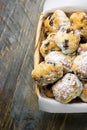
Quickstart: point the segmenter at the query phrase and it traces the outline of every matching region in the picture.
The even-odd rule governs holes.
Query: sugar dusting
[[[58,32],[56,33],[55,38],[56,43],[59,48],[61,49],[64,54],[69,54],[73,53],[78,49],[80,38],[80,32],[79,31],[74,29],[73,27],[68,25],[69,26],[62,26]],[[64,45],[66,39],[68,42],[68,46],[67,49]],[[70,30],[68,33],[67,30]]]
[[[65,75],[62,80],[61,80],[54,85],[53,84],[53,89],[52,87],[54,95],[56,99],[56,100],[61,101],[61,98],[66,99],[67,99],[70,95],[72,99],[73,98],[80,95],[77,94],[80,94],[82,90],[82,85],[78,78],[77,79],[76,75],[69,73]]]
[[[82,72],[80,73],[87,75],[87,52],[85,52],[75,58],[73,65],[74,63],[77,67],[78,72]]]
[[[60,24],[59,25],[61,26],[70,25],[70,22],[68,18],[65,13],[61,10],[56,10],[55,13],[57,13],[60,19]]]
[[[45,58],[46,63],[47,62],[51,62],[57,64],[59,64],[59,62],[62,63],[62,64],[65,70],[66,68],[67,71],[71,71],[71,68],[72,64],[71,60],[66,57],[63,53],[54,51],[52,52],[50,52]]]

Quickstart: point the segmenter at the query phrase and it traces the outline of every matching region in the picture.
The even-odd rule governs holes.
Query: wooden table
[[[34,90],[34,86],[33,81],[31,77],[31,72],[33,68],[33,58],[34,48],[36,29],[38,21],[39,16],[43,6],[44,0],[0,0],[0,130],[87,130],[87,114],[52,114],[39,111],[38,108],[37,97]]]

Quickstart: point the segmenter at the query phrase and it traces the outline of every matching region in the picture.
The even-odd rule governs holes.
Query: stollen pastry
[[[75,29],[79,29],[80,33],[81,31],[81,36],[83,37],[87,37],[87,14],[84,12],[76,12],[72,14],[70,18],[71,23],[72,25]]]
[[[72,67],[73,72],[78,76],[80,80],[84,80],[87,81],[87,52],[82,53],[81,55],[79,55],[74,59]]]
[[[69,56],[65,55],[61,52],[60,52],[52,51],[54,52],[50,52],[45,58],[46,63],[51,63],[58,64],[60,62],[62,64],[64,73],[71,72],[72,72],[72,58]]]
[[[42,86],[45,86],[49,84],[53,83],[59,79],[63,76],[63,68],[61,63],[57,64],[48,63],[42,62],[41,63],[36,66],[36,67],[32,72],[32,78],[36,81],[37,81],[38,84]]]
[[[60,48],[56,45],[55,40],[55,33],[50,33],[52,34],[49,34],[46,40],[42,41],[41,47],[40,48],[40,52],[43,57],[44,57],[49,53],[52,51],[60,51]]]
[[[59,31],[57,33],[55,37],[56,44],[57,44],[60,49],[61,49],[64,54],[72,54],[73,53],[78,49],[80,40],[80,32],[72,27],[73,26],[64,26],[62,27],[61,27]]]
[[[62,79],[54,84],[52,88],[54,96],[56,100],[62,103],[66,103],[65,104],[69,102],[73,99],[77,97],[81,94],[83,88],[82,84],[76,75],[75,75],[71,73],[67,73]]]
[[[46,34],[48,35],[48,34],[53,32],[57,32],[61,26],[70,25],[70,21],[68,17],[66,15],[62,10],[57,10],[52,14],[51,14],[45,19],[44,24],[44,29]]]

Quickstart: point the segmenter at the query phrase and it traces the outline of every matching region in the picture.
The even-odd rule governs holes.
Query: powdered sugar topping
[[[47,62],[56,63],[54,64],[59,64],[59,62],[62,63],[63,66],[65,70],[70,71],[71,71],[71,68],[72,64],[71,60],[66,57],[63,53],[54,51],[52,52],[50,52],[45,58],[46,63]]]
[[[78,78],[73,74],[69,73],[65,75],[62,80],[61,80],[54,85],[52,89],[53,89],[53,91],[54,95],[57,100],[61,101],[61,98],[65,99],[69,97],[70,95],[72,99],[73,98],[77,96],[79,96],[80,92],[81,94],[82,89],[82,85]],[[75,94],[76,91],[76,96]]]
[[[78,72],[80,72],[87,75],[87,52],[85,52],[75,58],[73,65],[74,63],[77,67]]]

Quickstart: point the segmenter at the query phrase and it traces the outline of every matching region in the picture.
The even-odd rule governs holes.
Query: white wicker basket
[[[44,18],[51,12],[52,12],[57,9],[61,9],[67,12],[69,12],[78,11],[78,10],[87,12],[87,1],[85,0],[81,1],[77,0],[78,1],[72,0],[70,0],[66,2],[66,0],[60,0],[62,1],[54,0],[55,1],[51,0],[47,0],[45,3],[43,11],[41,14],[38,25],[36,39],[35,49],[34,58],[34,67],[38,64],[40,63],[40,55],[39,50],[41,39],[43,38],[42,25]],[[43,111],[54,113],[80,113],[84,112],[83,113],[87,112],[87,103],[78,103],[80,102],[76,103],[66,104],[62,104],[53,99],[48,98],[44,97],[41,96],[38,85],[35,82],[35,89],[38,97],[39,109]]]

